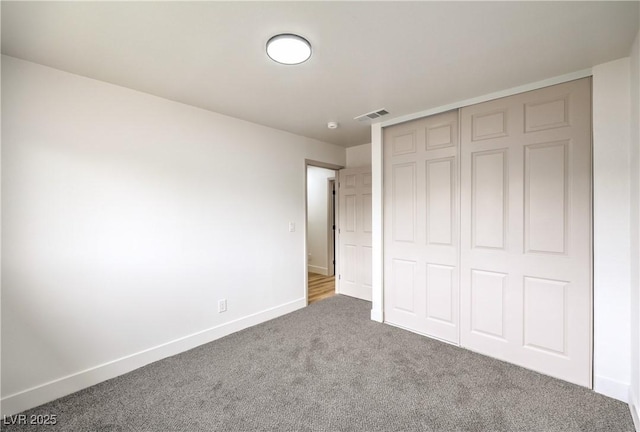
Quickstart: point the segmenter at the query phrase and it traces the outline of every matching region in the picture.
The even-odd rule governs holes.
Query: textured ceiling
[[[638,29],[639,2],[213,2],[2,2],[2,50],[5,54],[283,130],[347,147],[370,142],[370,125],[352,120],[355,116],[381,108],[389,109],[391,118],[590,67],[594,65],[627,56]],[[299,33],[313,44],[313,57],[299,66],[277,65],[265,55],[265,42],[273,35],[283,32]],[[338,121],[339,129],[327,129],[327,121]]]

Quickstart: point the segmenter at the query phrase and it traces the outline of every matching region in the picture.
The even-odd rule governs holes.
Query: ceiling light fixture
[[[310,58],[312,52],[310,43],[303,37],[293,34],[279,34],[269,39],[266,45],[266,52],[269,57],[276,62],[288,65],[294,65],[302,63]]]

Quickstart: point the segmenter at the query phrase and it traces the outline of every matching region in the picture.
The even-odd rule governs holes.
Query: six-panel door
[[[370,301],[372,296],[372,176],[370,167],[344,169],[339,171],[339,244],[340,262],[338,280],[338,293]]]
[[[385,283],[384,314],[386,322],[454,343],[458,342],[458,212],[457,206],[458,188],[457,177],[458,129],[457,112],[453,111],[385,129],[384,178],[384,236],[385,252],[384,265]]]
[[[591,386],[591,187],[590,80],[583,79],[461,109],[461,343],[464,347],[585,386]]]

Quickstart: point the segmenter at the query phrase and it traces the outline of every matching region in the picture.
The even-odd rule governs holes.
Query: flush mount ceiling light
[[[309,59],[311,55],[311,44],[304,38],[294,34],[279,34],[269,39],[266,46],[266,51],[269,57],[276,62],[288,65],[293,65],[302,63]]]

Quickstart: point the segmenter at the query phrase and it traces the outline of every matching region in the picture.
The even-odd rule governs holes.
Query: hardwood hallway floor
[[[335,276],[326,276],[314,273],[308,273],[308,300],[309,304],[335,295]]]

